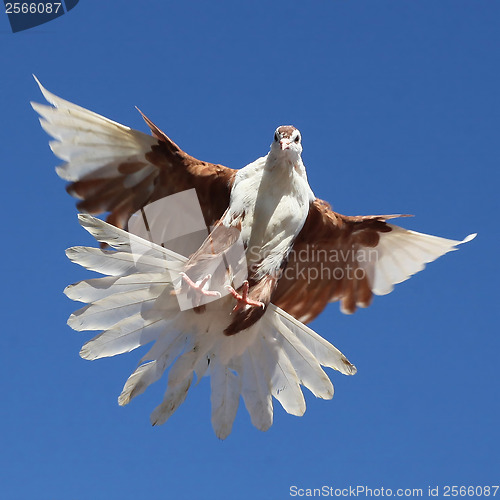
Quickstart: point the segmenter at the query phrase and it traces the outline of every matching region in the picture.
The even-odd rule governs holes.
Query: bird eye
[[[297,143],[301,142],[300,141],[300,136],[297,135],[294,142]]]
[[[279,137],[278,132],[275,132],[274,139],[277,143],[279,141]]]

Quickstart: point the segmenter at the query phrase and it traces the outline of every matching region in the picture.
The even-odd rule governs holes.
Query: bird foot
[[[249,284],[247,280],[242,284],[242,293],[240,294],[232,287],[230,285],[226,285],[226,288],[237,301],[236,305],[233,309],[233,313],[238,311],[246,306],[260,307],[265,308],[265,304],[263,302],[254,300],[249,298],[248,297]]]
[[[204,288],[212,277],[210,274],[206,275],[199,283],[196,283],[189,278],[185,273],[181,272],[180,275],[185,283],[191,288],[187,293],[187,297],[191,300],[195,308],[200,306],[204,297],[214,297],[219,298],[221,297],[221,293],[217,291],[208,290]]]

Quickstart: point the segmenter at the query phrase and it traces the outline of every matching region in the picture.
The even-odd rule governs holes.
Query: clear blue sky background
[[[425,489],[429,486],[499,484],[500,336],[498,329],[498,222],[500,103],[500,2],[493,0],[332,0],[300,2],[119,1],[81,0],[74,10],[49,24],[12,35],[5,13],[0,15],[1,120],[2,282],[2,318],[0,496],[7,499],[280,499],[289,497],[289,487],[358,486]],[[77,306],[61,294],[64,287],[89,275],[65,259],[64,248],[94,241],[77,224],[74,205],[53,169],[57,163],[28,101],[42,99],[31,72],[56,94],[135,128],[147,130],[134,106],[138,106],[187,151],[199,158],[239,168],[267,152],[276,125],[292,123],[303,132],[304,159],[314,192],[345,214],[407,212],[417,216],[401,222],[405,227],[456,239],[478,231],[477,239],[443,258],[354,316],[343,316],[334,303],[311,326],[340,349],[359,367],[354,378],[330,372],[337,392],[332,401],[322,401],[306,393],[308,410],[302,419],[287,415],[276,402],[274,426],[265,434],[253,428],[242,404],[231,437],[218,442],[211,429],[208,379],[203,379],[166,426],[151,428],[148,415],[161,399],[165,383],[159,382],[125,409],[118,406],[115,399],[140,356],[139,352],[91,363],[78,358],[79,347],[91,334],[70,331],[65,319]]]

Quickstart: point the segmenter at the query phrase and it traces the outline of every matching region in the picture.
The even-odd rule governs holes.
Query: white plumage
[[[124,162],[144,161],[144,151],[148,150],[157,142],[153,137],[120,124],[56,96],[45,89],[35,77],[38,84],[45,98],[52,106],[44,105],[32,102],[32,107],[41,117],[40,122],[43,129],[56,140],[50,142],[50,146],[55,155],[66,162],[56,169],[59,176],[68,181],[76,181],[92,173],[94,178],[109,177],[118,173],[118,167]],[[147,169],[147,173],[152,172],[154,168],[151,164]],[[141,171],[141,175],[146,175],[145,171]]]
[[[138,132],[55,96],[39,85],[50,106],[32,103],[44,130],[56,140],[49,142],[54,154],[66,162],[56,169],[59,176],[71,183],[67,190],[80,200],[79,209],[97,214],[109,211],[112,225],[88,215],[79,215],[80,224],[98,240],[115,250],[80,247],[68,248],[67,255],[75,263],[106,276],[72,284],[64,291],[69,298],[88,304],[71,315],[67,323],[75,330],[103,330],[81,348],[81,357],[91,360],[122,354],[147,344],[153,344],[126,382],[117,402],[124,406],[169,370],[164,400],[151,415],[153,425],[164,423],[183,402],[195,377],[210,376],[213,429],[221,440],[230,434],[241,396],[255,426],[264,431],[273,424],[273,397],[292,415],[302,415],[306,407],[301,385],[318,397],[329,400],[335,390],[323,367],[328,367],[350,376],[357,370],[335,347],[295,318],[311,321],[330,301],[341,300],[341,308],[346,314],[370,303],[372,294],[383,295],[440,256],[471,240],[475,235],[456,241],[409,231],[385,222],[394,216],[341,216],[312,194],[301,158],[300,132],[292,126],[278,127],[269,154],[237,172],[225,167],[198,161],[184,152],[145,117],[153,136]],[[178,293],[187,258],[124,230],[138,210],[156,220],[163,216],[154,206],[155,202],[192,188],[200,200],[200,211],[192,231],[219,223],[219,229],[239,230],[246,268],[219,277],[219,290],[249,276],[259,305],[264,307],[256,317],[232,313],[236,293],[203,303],[203,311],[181,308]],[[292,260],[303,249],[349,255],[342,261]],[[219,255],[227,250],[223,242],[233,234],[214,231],[200,248],[200,255],[218,239]],[[350,268],[363,271],[363,278],[337,278],[334,272]],[[290,258],[297,271],[296,277],[279,276]],[[247,301],[243,313],[252,312],[252,300],[242,293],[237,303]],[[204,261],[205,276],[212,272],[209,260]],[[330,280],[317,275],[320,270],[330,271]],[[162,227],[161,242],[168,231],[175,225]],[[365,258],[376,249],[376,259]]]
[[[138,368],[128,379],[118,401],[123,406],[161,377],[164,371],[173,363],[168,376],[168,386],[164,400],[151,416],[152,424],[164,423],[184,400],[195,373],[200,377],[206,374],[211,377],[212,399],[212,423],[217,436],[223,439],[230,433],[241,393],[254,425],[264,431],[272,424],[272,395],[276,398],[288,413],[301,416],[306,408],[300,385],[305,386],[319,398],[330,399],[333,395],[333,386],[321,366],[330,367],[349,376],[357,371],[335,347],[280,309],[271,305],[261,320],[240,335],[228,337],[223,334],[233,304],[230,297],[208,304],[205,314],[198,314],[192,310],[180,311],[171,281],[186,259],[162,247],[140,239],[89,215],[79,215],[80,222],[98,241],[106,243],[117,250],[76,247],[67,250],[71,260],[89,269],[114,276],[86,280],[68,287],[65,292],[70,298],[90,304],[72,315],[68,322],[73,329],[100,330],[104,331],[82,347],[81,356],[92,360],[128,352],[148,343],[155,342]],[[133,246],[140,245],[149,251],[147,256],[133,254],[130,238],[134,239]]]
[[[424,269],[426,264],[451,251],[457,250],[457,246],[471,241],[477,234],[470,234],[462,241],[443,238],[401,228],[389,223],[392,230],[381,235],[379,244],[377,248],[377,259],[366,270],[372,284],[373,293],[377,295],[384,295],[389,293],[394,289],[394,285],[403,282],[418,272]]]
[[[314,199],[314,195],[307,181],[306,173],[300,157],[301,147],[297,144],[297,151],[288,151],[286,156],[279,149],[279,144],[275,140],[268,155],[257,160],[238,171],[232,188],[229,208],[222,221],[226,226],[241,224],[241,237],[247,247],[246,258],[249,267],[254,265],[256,278],[261,278],[266,275],[276,273],[291,248],[296,237],[302,228],[309,211],[309,205]],[[290,168],[290,160],[297,164],[297,168]],[[293,156],[292,161],[287,156]]]

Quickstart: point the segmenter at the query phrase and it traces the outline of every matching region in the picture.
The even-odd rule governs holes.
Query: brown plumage
[[[241,395],[255,426],[266,431],[273,422],[273,395],[288,413],[303,415],[306,406],[300,385],[308,387],[318,398],[330,399],[334,389],[322,365],[351,376],[357,370],[337,348],[296,319],[306,322],[316,317],[329,302],[338,300],[346,314],[369,305],[373,294],[384,295],[441,255],[472,239],[475,235],[456,241],[409,231],[386,222],[396,215],[347,217],[333,211],[327,203],[313,196],[302,160],[301,134],[294,126],[277,127],[269,153],[238,171],[195,159],[183,151],[143,114],[153,136],[133,130],[57,97],[39,85],[50,106],[33,103],[34,108],[41,116],[41,125],[55,140],[50,143],[53,152],[65,162],[55,170],[69,183],[68,192],[78,199],[77,209],[95,214],[108,213],[107,221],[123,229],[130,225],[130,234],[89,215],[79,214],[80,223],[100,242],[116,249],[104,252],[94,248],[72,247],[66,253],[72,261],[108,276],[84,281],[65,288],[67,297],[88,304],[71,315],[67,324],[76,330],[103,330],[83,346],[80,355],[87,360],[120,354],[154,342],[141,363],[127,381],[118,400],[122,406],[155,382],[171,364],[164,400],[151,415],[153,426],[165,422],[183,401],[194,377],[211,376],[212,422],[217,436],[224,439],[230,432]],[[191,192],[175,198],[169,196],[194,188],[198,196],[202,215]],[[214,227],[202,243],[205,232],[202,217],[207,227]]]
[[[117,166],[118,174],[113,177],[101,177],[102,173],[99,169],[68,185],[67,190],[69,194],[80,199],[77,205],[79,211],[95,215],[109,212],[106,221],[126,230],[128,221],[133,214],[148,204],[170,195],[194,188],[198,196],[207,227],[211,225],[221,217],[229,203],[230,188],[236,171],[223,166],[197,160],[183,151],[144,115],[141,113],[157,141],[150,150],[145,152],[143,161],[125,161]],[[139,174],[147,169],[151,172],[141,182],[128,188],[127,183],[131,175]]]
[[[316,199],[311,206],[308,218],[297,238],[285,269],[272,299],[274,303],[302,321],[309,322],[319,315],[329,302],[341,301],[342,310],[347,313],[353,313],[358,306],[365,307],[371,303],[372,292],[368,278],[356,257],[358,252],[375,248],[379,242],[380,234],[390,232],[392,228],[384,221],[409,215],[346,216],[333,211],[328,203],[322,200]]]
[[[270,277],[258,284],[250,279],[251,288],[249,297],[263,301],[266,305],[271,301],[298,319],[308,323],[319,315],[329,302],[340,300],[344,312],[353,313],[359,305],[365,307],[371,303],[372,293],[367,276],[358,277],[359,264],[355,261],[355,252],[362,247],[373,248],[378,244],[380,234],[391,230],[385,221],[402,215],[345,216],[333,211],[327,202],[317,199],[311,205],[309,216],[293,247],[287,263],[280,277]],[[236,171],[223,166],[197,160],[183,151],[145,115],[141,113],[157,142],[144,156],[144,161],[124,162],[118,166],[119,175],[112,178],[93,178],[92,174],[68,185],[67,190],[69,194],[80,199],[76,207],[81,211],[96,215],[108,212],[107,222],[125,229],[130,216],[148,204],[170,195],[192,188],[196,190],[207,227],[217,223],[229,205],[230,192]],[[191,259],[188,268],[193,267],[200,258],[212,257],[232,244],[233,239],[215,232]],[[226,334],[234,334],[250,325],[266,311],[262,307],[238,311]],[[132,187],[126,187],[128,176],[135,174],[146,168],[152,171],[138,184]],[[329,257],[332,251],[339,253],[341,262],[332,262]],[[295,128],[290,126],[281,126],[282,133],[290,135]],[[312,254],[304,263],[300,257],[305,251]]]
[[[125,230],[131,216],[147,205],[170,195],[195,188],[207,228],[218,224],[230,204],[231,191],[237,171],[223,166],[198,160],[185,152],[141,112],[152,133],[152,137],[124,126],[56,97],[41,87],[45,97],[55,108],[33,103],[34,109],[40,113],[42,126],[58,140],[50,143],[54,153],[66,161],[56,172],[70,182],[66,191],[78,199],[77,210],[95,215],[106,213],[108,222]],[[371,303],[373,293],[388,294],[394,284],[403,281],[423,268],[424,264],[453,249],[459,242],[403,230],[385,221],[402,215],[345,216],[333,211],[327,202],[313,198],[305,223],[293,242],[292,251],[284,258],[279,275],[256,279],[249,268],[249,297],[266,305],[271,301],[301,321],[308,322],[315,318],[329,302],[340,301],[342,310],[348,314]],[[200,261],[221,252],[231,244],[235,235],[219,228],[191,258],[187,268],[196,268]],[[402,249],[405,256],[401,262],[395,257],[385,268],[365,261],[371,250],[380,248],[381,237],[389,241],[382,254],[396,254],[392,248]],[[236,312],[231,326],[226,333],[233,334],[250,324],[263,313],[263,308]],[[300,133],[293,126],[281,126],[275,132],[275,142],[280,138],[281,150],[289,148],[292,141],[300,144]],[[392,232],[396,233],[393,239],[386,237]]]

